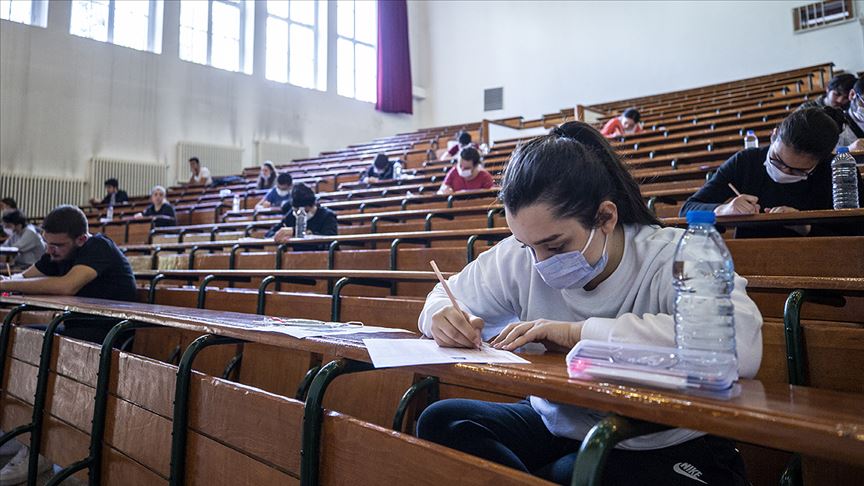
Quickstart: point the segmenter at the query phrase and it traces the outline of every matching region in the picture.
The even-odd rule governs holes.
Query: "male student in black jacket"
[[[110,178],[104,181],[106,196],[101,200],[101,204],[106,204],[112,206],[119,204],[128,203],[128,197],[127,192],[119,189],[119,181],[115,178]],[[96,200],[91,199],[91,204],[95,204]]]
[[[772,133],[771,142],[768,146],[739,152],[726,161],[700,190],[686,201],[679,213],[683,216],[690,210],[710,210],[719,215],[735,215],[764,213],[776,213],[833,208],[831,171],[830,164],[840,131],[833,119],[820,108],[808,108],[794,111]],[[736,230],[736,237],[768,237],[814,235],[857,234],[861,230],[833,225],[805,225],[801,226],[759,225],[750,227],[741,227]],[[864,205],[864,191],[859,191],[859,197]],[[730,184],[742,194],[736,195]],[[859,178],[859,189],[863,185]]]
[[[308,234],[319,235],[334,235],[338,233],[337,216],[331,209],[317,205],[315,193],[306,184],[298,183],[292,188],[292,199],[293,207],[289,205],[283,207],[284,216],[282,220],[271,228],[265,236],[272,237],[278,242],[282,243],[293,237],[293,230],[296,222],[295,209],[304,208],[307,215],[307,225],[306,230]]]

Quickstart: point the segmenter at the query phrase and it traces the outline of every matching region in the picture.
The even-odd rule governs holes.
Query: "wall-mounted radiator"
[[[156,162],[134,161],[99,157],[95,157],[90,160],[89,177],[89,197],[101,199],[105,196],[104,181],[110,178],[117,178],[121,189],[126,191],[130,197],[135,196],[147,195],[154,185],[167,185],[167,167]]]
[[[83,180],[26,175],[0,173],[0,196],[14,198],[20,208],[27,217],[45,217],[54,207],[63,204],[84,205],[88,194],[87,182]]]
[[[179,142],[177,148],[177,182],[187,182],[191,176],[188,159],[194,156],[199,158],[202,166],[208,168],[212,176],[239,175],[242,171],[242,160],[243,148],[239,147],[212,145],[187,142]]]

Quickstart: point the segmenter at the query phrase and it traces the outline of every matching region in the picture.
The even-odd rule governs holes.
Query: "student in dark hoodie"
[[[271,228],[265,236],[274,238],[277,242],[284,243],[293,237],[296,220],[296,212],[301,208],[305,209],[307,216],[307,234],[318,235],[336,235],[338,231],[337,218],[334,212],[317,204],[316,196],[312,189],[302,183],[297,183],[292,190],[292,199],[293,207],[287,204],[282,207],[285,214],[282,220]]]

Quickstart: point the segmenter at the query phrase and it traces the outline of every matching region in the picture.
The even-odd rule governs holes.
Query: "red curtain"
[[[378,0],[378,43],[377,76],[377,97],[376,110],[391,113],[413,113],[412,104],[412,86],[408,28],[407,4],[405,0]]]

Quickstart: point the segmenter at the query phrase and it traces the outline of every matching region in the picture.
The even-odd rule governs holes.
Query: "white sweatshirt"
[[[544,319],[574,322],[584,321],[581,337],[585,339],[674,346],[674,324],[673,315],[675,293],[672,282],[672,264],[677,243],[685,230],[652,226],[624,225],[625,248],[621,261],[615,271],[594,289],[588,292],[582,288],[557,290],[545,284],[535,269],[532,253],[512,237],[505,239],[448,280],[452,291],[465,311],[484,320],[483,340],[496,336],[508,323]],[[746,280],[736,275],[732,300],[735,310],[735,330],[740,377],[751,378],[758,372],[762,354],[761,315],[755,304],[746,294]],[[538,397],[530,397],[531,404],[554,435],[580,440],[605,414],[574,406],[554,403]],[[625,440],[618,446],[627,449],[653,449],[672,446],[704,434],[682,428]],[[439,283],[430,293],[419,319],[420,331],[430,338],[431,315],[451,303]]]

